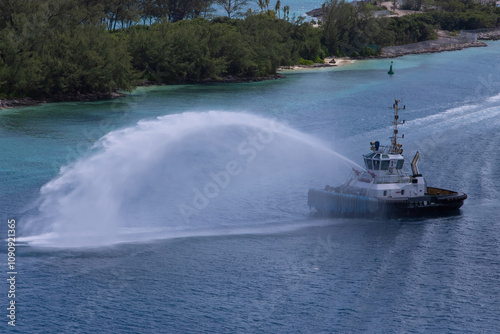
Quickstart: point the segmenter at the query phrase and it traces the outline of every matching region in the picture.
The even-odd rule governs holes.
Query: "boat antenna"
[[[398,138],[404,138],[404,133],[400,136],[398,136],[398,125],[403,124],[406,122],[404,120],[399,122],[399,117],[398,112],[405,109],[405,106],[401,107],[399,105],[400,100],[395,99],[395,103],[393,105],[391,109],[393,109],[394,113],[394,122],[393,120],[394,130],[393,137],[390,137],[391,141],[390,153],[398,154],[402,154],[403,150],[402,148],[402,144],[401,144],[397,142]]]

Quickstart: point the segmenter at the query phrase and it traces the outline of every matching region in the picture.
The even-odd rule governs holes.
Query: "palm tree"
[[[279,0],[277,0],[275,7],[276,14],[277,14],[279,19],[280,19],[280,15],[281,1]]]
[[[262,13],[264,10],[266,5],[265,4],[265,0],[256,0],[257,3]]]
[[[288,21],[289,21],[289,17],[290,7],[287,5],[283,7],[284,18]]]

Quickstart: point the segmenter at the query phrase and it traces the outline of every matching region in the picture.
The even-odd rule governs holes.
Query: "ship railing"
[[[348,183],[353,180],[356,180],[369,183],[372,183],[374,179],[373,175],[375,175],[373,173],[369,173],[365,171],[361,171],[353,170],[349,176],[347,184]]]
[[[353,171],[347,180],[357,179],[356,180],[368,183],[386,184],[387,183],[411,183],[411,176],[408,174],[399,175],[395,175],[375,176],[375,174],[371,172],[364,171],[364,172]]]
[[[380,153],[390,153],[392,146],[384,146],[380,145],[379,150]]]
[[[387,154],[394,154],[398,152],[394,152],[393,147],[394,146],[388,146],[380,145],[377,151],[375,151],[376,153]]]
[[[375,178],[375,183],[379,184],[396,183],[411,183],[411,177],[408,175],[387,175],[385,176],[379,176]]]

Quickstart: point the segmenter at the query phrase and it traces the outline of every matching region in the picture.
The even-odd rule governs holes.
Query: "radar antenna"
[[[398,125],[403,124],[406,122],[404,120],[399,122],[399,117],[398,112],[405,109],[405,106],[401,107],[399,105],[400,100],[395,99],[395,103],[393,105],[391,109],[393,109],[394,113],[394,122],[393,120],[394,130],[393,137],[390,137],[391,141],[390,153],[398,154],[402,154],[403,150],[402,148],[402,144],[401,144],[397,142],[398,138],[404,138],[404,133],[400,136],[398,136]]]

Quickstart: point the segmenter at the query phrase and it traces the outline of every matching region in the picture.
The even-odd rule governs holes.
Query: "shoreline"
[[[407,55],[418,54],[435,53],[455,51],[459,51],[467,48],[478,47],[486,47],[489,45],[483,41],[483,36],[481,36],[481,40],[469,41],[463,37],[456,37],[444,36],[434,40],[432,40],[397,46],[393,46],[383,47],[379,55],[367,57],[358,57],[354,58],[346,57],[339,58],[329,57],[325,58],[325,63],[323,64],[316,63],[312,65],[297,65],[289,67],[281,67],[277,69],[281,71],[296,70],[301,70],[332,67],[343,66],[362,60],[373,59],[387,59],[396,58]],[[484,40],[499,40],[500,36],[497,31],[497,34],[484,37]],[[335,58],[335,63],[331,64],[330,61]]]
[[[345,66],[346,65],[353,64],[357,59],[346,57],[337,58],[333,57],[326,57],[324,64],[317,63],[310,65],[302,65],[286,66],[282,66],[278,67],[277,71],[285,71],[306,70],[322,68],[337,67]],[[336,62],[332,63],[332,61],[333,60]]]
[[[324,63],[316,63],[312,65],[304,65],[284,66],[278,67],[278,71],[304,70],[312,69],[325,68],[335,67],[339,67],[354,63],[358,59],[354,59],[349,57],[341,57],[337,58],[333,57],[327,57],[324,59]],[[332,63],[333,59],[336,62]]]
[[[216,79],[212,78],[207,78],[199,80],[184,80],[168,83],[160,83],[152,81],[147,81],[137,84],[137,87],[152,86],[161,86],[176,85],[195,84],[218,83],[245,83],[256,82],[281,79],[285,77],[284,75],[277,73],[268,76],[258,77],[242,77],[231,75],[224,76],[220,78]]]
[[[51,97],[35,98],[23,97],[25,98],[0,99],[0,110],[6,109],[17,108],[41,105],[46,103],[69,102],[84,102],[99,101],[110,100],[118,98],[127,96],[127,94],[122,93],[114,91],[116,92],[102,93],[89,93],[85,94],[77,93],[62,95],[58,95]]]
[[[130,95],[116,91],[107,93],[90,93],[84,94],[78,93],[62,95],[57,95],[52,97],[32,98],[28,97],[8,99],[0,99],[0,110],[25,107],[36,106],[48,103],[69,102],[87,102],[112,100]],[[246,77],[227,76],[217,79],[205,79],[197,81],[187,81],[164,84],[155,82],[147,81],[137,84],[136,89],[137,87],[158,86],[192,84],[225,83],[246,83],[281,79],[286,77],[285,75],[278,73],[264,77]]]
[[[489,45],[481,41],[469,41],[461,37],[454,38],[445,37],[435,40],[425,41],[421,42],[397,46],[382,47],[381,54],[373,58],[395,58],[407,55],[416,54],[433,53],[453,51],[458,51],[466,48],[477,47],[486,47]]]
[[[357,58],[343,57],[340,58],[330,57],[325,58],[325,63],[322,64],[318,63],[311,65],[298,65],[287,67],[278,67],[276,71],[285,72],[295,70],[305,70],[326,68],[341,67],[357,62],[355,61],[370,59],[386,59],[397,58],[406,55],[458,51],[466,48],[477,47],[487,47],[488,45],[482,41],[468,41],[462,37],[454,37],[444,36],[433,40],[398,46],[383,47],[379,55],[370,57],[361,57]],[[40,98],[28,98],[0,99],[0,110],[41,105],[46,103],[69,102],[86,102],[111,100],[129,95],[115,91],[107,93],[91,93],[85,94],[77,93]],[[228,76],[217,79],[205,79],[197,81],[189,81],[164,84],[147,81],[137,85],[137,87],[152,86],[187,84],[228,83],[246,83],[281,79],[287,76],[277,72],[276,74],[264,77],[254,77],[248,78],[232,76]],[[500,32],[497,31],[496,34],[485,36],[485,40],[499,40]],[[477,36],[480,38],[484,36]]]

